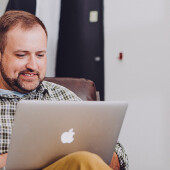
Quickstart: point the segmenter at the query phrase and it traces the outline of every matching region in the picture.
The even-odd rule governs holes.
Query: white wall
[[[2,16],[4,14],[7,4],[9,0],[0,0],[0,16]]]
[[[46,27],[48,34],[47,54],[47,67],[46,76],[49,77],[54,77],[55,75],[55,69],[57,56],[57,46],[58,40],[59,28],[60,12],[61,0],[36,0],[36,16],[40,18],[42,20]]]
[[[170,44],[170,1],[168,0],[105,0],[105,53],[105,84],[106,100],[128,100],[129,106],[119,139],[124,145],[129,157],[130,165],[130,170],[161,170],[167,170],[170,166],[170,125],[168,124],[170,121]],[[119,52],[123,52],[124,58],[122,61],[118,60],[118,56]]]

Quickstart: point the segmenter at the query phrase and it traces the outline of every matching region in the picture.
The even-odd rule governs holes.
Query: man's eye
[[[43,57],[44,57],[44,54],[39,54],[36,56]]]
[[[20,57],[24,57],[26,55],[24,54],[16,54],[16,56]]]

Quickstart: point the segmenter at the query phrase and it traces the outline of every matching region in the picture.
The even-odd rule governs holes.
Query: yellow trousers
[[[42,170],[112,170],[98,155],[84,151],[79,151],[81,152],[76,152],[68,155],[64,157],[47,167]]]

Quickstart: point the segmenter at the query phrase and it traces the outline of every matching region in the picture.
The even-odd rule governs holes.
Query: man
[[[0,168],[5,166],[12,130],[12,126],[14,121],[14,117],[17,103],[21,100],[70,100],[75,101],[80,100],[74,93],[63,87],[49,82],[43,81],[45,76],[46,68],[46,59],[47,37],[47,33],[46,29],[44,25],[38,18],[31,14],[23,11],[7,11],[0,19]],[[69,169],[87,169],[110,169],[97,155],[86,152],[79,152],[68,155],[45,169]],[[122,148],[118,142],[116,149],[119,158],[119,162],[116,153],[114,154],[112,166],[115,170],[119,163],[121,169],[128,169],[127,157]]]

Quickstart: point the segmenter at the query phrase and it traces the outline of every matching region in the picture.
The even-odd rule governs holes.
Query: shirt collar
[[[39,85],[40,86],[36,88],[38,89],[34,90],[34,92],[41,93],[45,95],[47,94],[50,95],[50,91],[49,91],[48,87],[45,86],[43,82]]]

